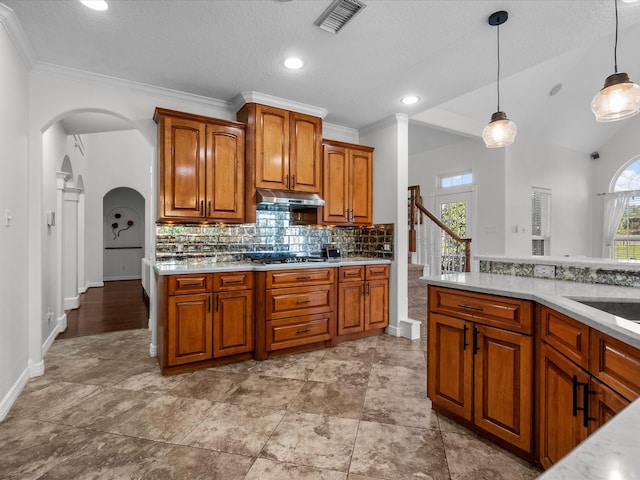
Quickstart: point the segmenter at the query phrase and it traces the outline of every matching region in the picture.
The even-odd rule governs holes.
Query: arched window
[[[627,166],[619,175],[614,184],[614,195],[618,195],[624,203],[622,204],[621,215],[614,238],[614,248],[613,257],[617,259],[640,260],[640,158]]]

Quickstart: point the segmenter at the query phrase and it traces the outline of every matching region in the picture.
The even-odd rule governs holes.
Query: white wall
[[[107,277],[112,278],[113,272],[103,272],[103,218],[103,199],[108,192],[119,187],[128,187],[140,193],[145,200],[147,228],[155,224],[155,219],[151,213],[151,178],[150,169],[153,163],[154,150],[137,129],[87,135],[84,137],[88,150],[87,160],[89,172],[84,176],[86,219],[86,253],[85,262],[88,285],[99,285]],[[145,235],[145,252],[150,252],[150,235]],[[139,275],[140,261],[136,267]]]
[[[593,189],[592,234],[593,241],[591,254],[595,257],[602,257],[603,201],[603,197],[597,197],[596,194],[609,192],[613,178],[618,174],[620,169],[630,161],[636,159],[640,156],[640,136],[638,132],[640,128],[640,116],[624,121],[626,125],[608,142],[599,150],[600,158],[592,162],[593,170],[592,191]]]
[[[476,217],[476,234],[472,241],[472,255],[481,254],[503,254],[505,250],[505,178],[504,149],[487,149],[481,140],[468,139],[461,142],[409,156],[409,182],[413,185],[420,185],[423,201],[427,206],[429,196],[436,190],[438,175],[457,173],[468,170],[472,171],[477,194]]]
[[[552,206],[551,217],[551,256],[577,255],[589,256],[591,252],[591,209],[593,196],[592,187],[592,165],[589,155],[557,146],[546,144],[538,140],[519,135],[513,145],[506,148],[505,176],[506,194],[505,198],[506,210],[506,223],[505,252],[507,256],[531,256],[531,196],[532,186],[551,189]],[[515,225],[526,228],[514,231]]]
[[[28,243],[28,195],[29,191],[28,174],[28,118],[29,98],[27,69],[9,37],[2,17],[0,16],[0,101],[2,112],[0,119],[0,143],[2,150],[0,161],[2,172],[0,176],[0,264],[2,268],[0,279],[0,419],[4,418],[29,377],[29,338],[31,331],[28,315],[28,276],[29,266]],[[5,211],[11,215],[10,227],[5,226]],[[33,331],[39,330],[40,324],[38,316]]]

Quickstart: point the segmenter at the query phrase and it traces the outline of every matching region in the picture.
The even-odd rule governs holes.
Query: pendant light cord
[[[500,35],[499,28],[500,30],[500,26],[498,23],[497,28],[497,83],[496,81],[497,89],[497,110],[499,113],[500,109],[500,84],[499,86],[500,80]]]
[[[614,73],[618,74],[617,69],[617,55],[618,33],[618,1],[614,0],[615,8],[615,33],[614,54]]]

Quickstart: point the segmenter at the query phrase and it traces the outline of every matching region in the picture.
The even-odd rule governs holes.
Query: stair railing
[[[459,271],[470,272],[471,260],[471,238],[462,238],[449,227],[422,205],[419,185],[409,186],[409,198],[410,202],[409,215],[409,252],[416,252],[417,246],[415,223],[415,214],[416,210],[428,217],[434,223],[447,235],[442,240],[440,256],[441,256],[440,265],[442,273]],[[464,250],[464,256],[460,255],[461,246]]]

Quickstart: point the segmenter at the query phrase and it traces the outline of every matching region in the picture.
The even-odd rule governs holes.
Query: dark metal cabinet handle
[[[292,182],[291,182],[292,184],[291,189],[295,189],[296,182],[295,181],[295,175],[292,175]]]
[[[288,191],[289,187],[289,177],[288,173],[285,177],[285,187]]]
[[[577,412],[581,409],[578,407],[577,400],[577,396],[578,384],[577,377],[575,374],[572,379],[572,414],[575,418],[577,416]]]
[[[216,295],[216,312],[220,311],[219,310],[219,295]]]
[[[467,336],[468,326],[465,324],[463,328],[463,351],[466,350],[467,345],[468,347]]]
[[[208,201],[208,211],[207,215],[210,216],[211,216],[211,210],[212,206],[211,201]]]
[[[473,352],[474,356],[480,349],[478,343],[478,336],[480,332],[479,329],[474,326],[473,331]]]
[[[309,299],[305,300],[299,300],[295,303],[299,305],[311,303],[311,300]]]
[[[458,304],[458,308],[459,307],[476,311],[480,311],[481,313],[483,310],[483,308],[466,304]]]
[[[588,428],[588,421],[596,421],[597,419],[589,416],[589,394],[594,394],[597,392],[589,390],[588,383],[582,384],[584,388],[583,393],[583,402],[584,406],[583,417],[583,426]]]
[[[211,312],[211,296],[208,296],[207,307],[207,311],[210,312]]]
[[[308,327],[307,329],[299,330],[296,331],[296,334],[300,334],[309,333],[311,331]]]
[[[307,280],[311,279],[311,276],[300,276],[295,278],[298,280]]]
[[[204,200],[201,200],[200,210],[203,217],[205,214]]]
[[[237,280],[231,280],[223,281],[224,284],[234,284],[243,283],[243,280],[241,279]]]

